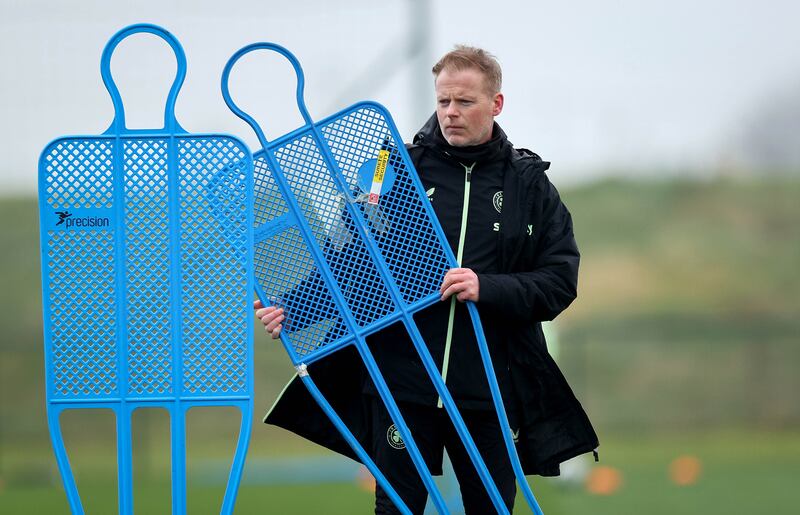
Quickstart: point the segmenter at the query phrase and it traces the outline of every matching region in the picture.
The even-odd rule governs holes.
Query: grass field
[[[608,495],[587,492],[585,478],[568,483],[534,478],[533,486],[546,514],[790,514],[800,507],[800,407],[796,392],[800,392],[800,274],[796,273],[800,257],[800,180],[786,176],[766,179],[644,182],[611,180],[561,191],[572,212],[582,256],[578,299],[557,322],[558,345],[550,345],[576,393],[594,421],[601,440],[601,463],[589,467],[591,485]],[[0,239],[0,514],[69,513],[48,439],[45,411],[37,210],[34,198],[0,199],[0,219],[5,220]],[[371,494],[345,473],[340,481],[300,484],[264,476],[259,466],[292,456],[304,461],[316,459],[322,451],[280,430],[263,426],[258,421],[293,372],[284,351],[260,332],[256,340],[256,420],[237,508],[239,514],[358,514],[371,512]],[[116,493],[112,418],[99,412],[87,423],[65,416],[65,434],[88,513],[116,513]],[[189,422],[189,514],[218,513],[223,485],[204,478],[203,459],[218,463],[232,454],[237,415],[198,412]],[[136,513],[169,513],[167,433],[165,416],[157,414],[134,420],[137,482]],[[695,456],[701,468],[695,483],[680,487],[669,479],[670,464],[679,456]],[[527,513],[519,499],[517,513]]]
[[[612,482],[605,485],[612,491],[604,495],[587,492],[584,480],[567,483],[546,479],[533,479],[531,483],[544,512],[549,515],[562,515],[591,513],[595,515],[643,514],[655,515],[689,514],[793,514],[800,502],[797,480],[800,470],[800,433],[747,432],[655,437],[634,437],[606,442],[602,447],[601,463],[590,467],[590,474],[612,468],[620,474],[621,482],[615,490]],[[237,503],[236,514],[338,514],[345,515],[371,513],[372,495],[353,481],[317,484],[263,484],[250,470],[246,470]],[[63,491],[57,486],[39,484],[6,488],[0,495],[0,512],[11,514],[37,513],[60,514],[69,512]],[[112,513],[116,511],[116,484],[113,478],[113,470],[96,468],[87,475],[78,477],[87,513]],[[154,483],[152,474],[149,479],[138,479],[135,496],[136,513],[169,513],[169,496],[168,481]],[[218,513],[224,485],[193,485],[190,474],[188,512],[196,515]],[[697,458],[702,464],[696,482],[685,486],[676,485],[669,477],[669,464],[679,456],[688,454]],[[518,497],[516,514],[529,513],[523,499]]]

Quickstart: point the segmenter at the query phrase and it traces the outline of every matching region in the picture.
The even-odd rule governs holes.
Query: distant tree
[[[766,172],[781,173],[800,173],[800,79],[790,87],[783,89],[767,98],[763,102],[745,122],[742,128],[740,143],[735,152],[740,162],[751,168]]]

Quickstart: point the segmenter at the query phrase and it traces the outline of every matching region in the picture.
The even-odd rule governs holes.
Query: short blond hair
[[[464,45],[456,45],[454,49],[446,54],[433,66],[432,72],[436,80],[443,69],[449,69],[460,71],[467,69],[475,69],[484,75],[490,95],[496,94],[500,92],[502,84],[502,72],[499,63],[494,55],[480,48]]]

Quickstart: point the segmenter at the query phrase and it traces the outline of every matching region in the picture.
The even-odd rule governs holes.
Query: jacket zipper
[[[456,259],[459,266],[462,264],[469,205],[471,182],[471,175],[476,162],[468,166],[461,163],[465,170],[464,194],[460,232],[458,242]],[[457,300],[455,294],[451,299],[445,345],[444,355],[441,374],[444,383],[446,383],[451,347],[455,310]],[[440,396],[437,403],[437,408],[442,408],[443,404]]]

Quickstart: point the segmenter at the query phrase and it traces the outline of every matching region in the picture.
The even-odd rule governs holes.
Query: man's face
[[[446,141],[452,146],[471,146],[483,143],[491,139],[494,119],[503,109],[503,97],[501,93],[491,94],[488,90],[485,77],[479,70],[471,68],[460,70],[444,68],[435,80],[435,88],[437,99],[437,116],[440,127]]]

